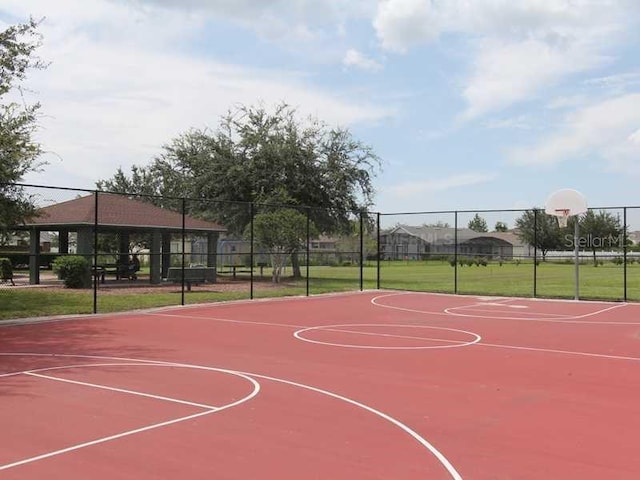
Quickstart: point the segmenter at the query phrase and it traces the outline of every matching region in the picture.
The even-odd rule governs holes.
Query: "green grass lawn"
[[[0,289],[0,319],[35,317],[48,315],[92,313],[93,309],[93,290],[55,290],[44,288],[15,288],[2,285]],[[520,264],[510,263],[459,267],[457,271],[457,292],[464,294],[515,296],[534,296],[534,265],[525,261]],[[380,266],[380,288],[454,293],[455,269],[445,262],[384,262]],[[584,299],[622,300],[624,293],[623,267],[609,263],[596,267],[588,263],[580,266],[580,296]],[[99,289],[97,305],[100,313],[175,305],[181,304],[181,293],[161,292],[139,293],[122,288],[118,293],[102,294]],[[312,266],[309,271],[309,294],[357,290],[360,288],[359,267]],[[570,264],[543,262],[537,268],[537,295],[541,297],[574,298],[574,267]],[[189,304],[250,298],[248,283],[245,290],[224,292],[199,291],[185,292],[185,303]],[[277,288],[261,288],[256,284],[253,298],[260,298],[291,295],[306,295],[307,280],[293,281],[287,280]],[[632,264],[627,267],[627,298],[631,301],[640,301],[640,265]],[[376,289],[377,269],[373,263],[364,268],[363,289]],[[269,281],[263,278],[260,283]]]

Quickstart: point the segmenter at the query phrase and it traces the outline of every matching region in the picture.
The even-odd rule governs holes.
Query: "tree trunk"
[[[296,279],[300,279],[302,278],[300,265],[298,253],[299,252],[295,251],[291,253],[292,268],[293,278]]]
[[[596,252],[595,247],[593,250],[592,248],[593,258],[594,266],[598,267]]]

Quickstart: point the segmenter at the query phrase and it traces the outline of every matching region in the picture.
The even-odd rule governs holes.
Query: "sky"
[[[98,180],[111,177],[120,166],[128,172],[132,165],[148,165],[167,142],[192,128],[216,128],[221,116],[236,105],[262,105],[270,109],[283,101],[295,107],[301,115],[313,115],[333,126],[346,127],[381,158],[382,166],[375,177],[375,211],[390,212],[543,207],[548,194],[563,187],[581,190],[590,206],[640,205],[640,2],[631,0],[72,0],[1,0],[0,30],[33,17],[42,20],[39,30],[44,37],[38,55],[51,64],[46,70],[29,73],[26,101],[40,101],[42,116],[37,136],[46,151],[43,170],[25,175],[25,182],[92,189]]]

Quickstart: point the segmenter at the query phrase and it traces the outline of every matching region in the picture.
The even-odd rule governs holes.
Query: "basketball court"
[[[640,426],[640,309],[639,305],[375,291],[371,292],[169,308],[143,312],[58,319],[0,327],[0,414],[5,442],[0,452],[1,479],[63,479],[76,478],[149,480],[158,478],[221,479],[442,479],[637,478],[640,466],[635,444]]]

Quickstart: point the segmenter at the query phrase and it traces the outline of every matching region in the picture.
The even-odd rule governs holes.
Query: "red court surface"
[[[442,295],[378,291],[361,293],[196,306],[9,325],[0,328],[0,479],[98,479],[385,479],[640,479],[640,305]]]

